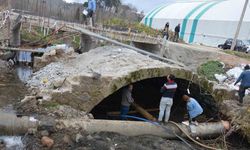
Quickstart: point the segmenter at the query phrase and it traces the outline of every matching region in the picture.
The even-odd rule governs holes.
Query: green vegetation
[[[242,52],[235,51],[227,50],[226,49],[225,53],[237,56],[245,59],[250,60],[250,54]]]
[[[64,35],[63,32],[58,32],[57,34],[53,35],[52,34],[52,30],[50,30],[49,35],[45,36],[44,35],[44,34],[39,27],[38,27],[31,29],[31,31],[30,33],[27,29],[26,31],[25,29],[21,31],[21,36],[22,42],[25,42],[24,45],[29,46],[36,46],[40,47],[44,45],[50,44],[54,45],[59,44],[64,44],[65,42],[65,40],[70,39],[72,45],[75,49],[79,47],[80,45],[80,36],[78,35],[72,36],[74,35]]]
[[[80,47],[80,37],[81,36],[77,35],[73,37],[72,44],[73,48],[75,49]]]
[[[198,74],[205,77],[209,80],[214,80],[212,81],[216,80],[214,76],[214,74],[219,74],[224,73],[223,65],[218,61],[209,61],[201,65],[198,69]]]
[[[152,36],[156,36],[161,35],[161,32],[159,30],[153,29],[138,22],[134,22],[132,23],[128,21],[117,18],[114,18],[110,19],[104,22],[104,26],[108,26],[120,28],[127,28],[125,29],[131,28],[132,32],[133,30],[138,32],[139,33],[146,33],[148,35]]]
[[[43,38],[44,37],[43,34],[39,28],[35,28],[30,32],[27,30],[21,30],[21,39],[24,41],[37,41]],[[42,40],[45,41],[46,41],[46,37],[45,39]]]
[[[56,108],[60,106],[61,105],[56,102],[50,101],[49,101],[44,103],[41,105],[45,108],[52,109]]]

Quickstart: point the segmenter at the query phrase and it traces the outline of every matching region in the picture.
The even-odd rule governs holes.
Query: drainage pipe
[[[22,117],[18,117],[14,114],[2,112],[0,112],[0,135],[22,135],[28,132],[29,129],[33,128],[37,128],[38,124],[38,121],[31,117],[26,117],[28,116]]]
[[[182,137],[188,138],[186,137],[188,136],[182,132],[184,131],[193,137],[207,137],[219,135],[225,131],[229,127],[229,123],[226,121],[217,122],[211,123],[201,123],[197,126],[191,125],[193,126],[189,126],[182,124],[177,124],[184,130],[182,131],[175,125],[170,123],[166,124],[164,128],[160,127],[148,122],[134,121],[127,121],[105,120],[95,120],[97,119],[90,120],[86,120],[73,119],[69,120],[61,120],[57,122],[57,126],[59,129],[64,128],[81,128],[87,132],[91,133],[100,132],[113,132],[128,136],[152,135],[163,137],[170,139],[176,139],[176,136],[172,133],[174,132]],[[168,130],[169,132],[166,131]]]

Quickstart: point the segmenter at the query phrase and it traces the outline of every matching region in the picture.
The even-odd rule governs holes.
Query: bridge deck
[[[61,20],[51,19],[53,18],[47,18],[36,16],[25,14],[23,14],[22,23],[24,25],[30,27],[34,26],[39,27],[43,27],[49,29],[53,29],[57,30],[58,29],[69,32],[75,32],[75,31],[71,29],[66,27],[66,26],[70,26],[83,28],[87,29],[91,31],[107,37],[121,41],[129,41],[142,43],[151,44],[159,44],[162,42],[161,38],[152,37],[150,36],[138,33],[120,31],[102,28],[98,27],[94,27],[86,26],[82,24],[69,22]],[[11,20],[15,20],[19,14],[14,12],[10,12],[9,15]]]

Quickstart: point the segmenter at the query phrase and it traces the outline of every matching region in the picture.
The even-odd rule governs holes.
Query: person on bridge
[[[178,42],[179,38],[180,26],[180,22],[175,28],[174,41],[174,42]]]
[[[163,30],[163,39],[165,36],[167,41],[169,37],[169,23],[168,21],[165,25],[165,26]]]
[[[127,85],[122,91],[122,96],[121,107],[120,116],[121,120],[125,120],[127,119],[125,115],[127,115],[129,111],[130,107],[130,106],[134,101],[133,97],[132,96],[133,85],[131,84]]]
[[[88,0],[88,16],[90,19],[90,25],[93,27],[95,24],[95,19],[96,5],[96,0]]]
[[[240,75],[234,85],[235,85],[239,82],[241,81],[241,82],[238,93],[239,95],[239,102],[241,106],[243,103],[243,99],[245,95],[245,90],[249,88],[250,88],[250,66],[248,65],[247,64],[244,68],[244,70]]]
[[[167,76],[167,82],[161,87],[160,92],[162,93],[162,97],[160,103],[159,110],[160,108],[158,119],[159,122],[162,122],[163,120],[164,113],[165,111],[165,115],[164,122],[168,122],[170,115],[171,108],[173,103],[173,98],[175,94],[176,88],[177,90],[177,85],[175,81],[175,76],[171,74]]]
[[[198,125],[198,122],[196,120],[197,117],[203,113],[203,109],[197,101],[198,100],[196,100],[193,98],[186,95],[183,95],[182,99],[186,102],[187,109],[189,117],[189,123],[192,124]]]

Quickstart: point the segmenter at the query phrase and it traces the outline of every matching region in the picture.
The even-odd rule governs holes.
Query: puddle
[[[23,82],[24,83],[26,83],[30,78],[33,72],[32,68],[29,66],[18,66],[16,69],[16,70],[19,80]]]
[[[27,92],[27,89],[24,84],[20,79],[21,77],[23,79],[21,80],[26,80],[28,72],[27,74],[27,72],[25,68],[24,71],[26,73],[20,73],[20,78],[18,76],[16,72],[14,71],[0,71],[0,109],[7,106],[10,108],[9,104],[10,105],[20,101],[24,97]]]
[[[23,150],[24,148],[24,146],[22,142],[22,137],[20,136],[0,136],[0,141],[1,141],[5,144],[6,148],[6,150]]]

